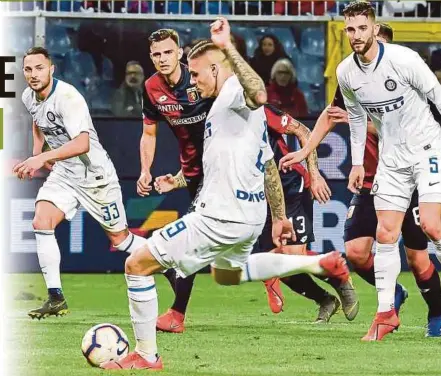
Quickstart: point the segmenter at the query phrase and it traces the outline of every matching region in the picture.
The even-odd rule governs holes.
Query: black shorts
[[[202,187],[203,179],[203,177],[198,175],[199,176],[189,177],[185,177],[185,178],[187,185],[187,189],[189,193],[191,201],[189,208],[187,213],[193,212],[195,209],[194,203]]]
[[[288,239],[287,245],[300,245],[309,243],[314,241],[313,224],[313,202],[309,189],[299,193],[285,197],[286,215],[293,223],[296,234],[296,243]],[[267,252],[275,248],[272,239],[272,222],[270,210],[268,207],[268,214],[266,222],[262,232],[255,245],[253,252]]]
[[[367,237],[376,238],[377,219],[374,204],[374,196],[370,194],[370,190],[363,188],[360,194],[355,194],[352,199],[348,211],[345,223],[344,232],[344,242],[363,237]],[[426,250],[428,241],[426,236],[419,225],[418,194],[416,190],[412,197],[411,203],[405,215],[402,227],[402,234],[404,245],[409,248],[417,250]]]

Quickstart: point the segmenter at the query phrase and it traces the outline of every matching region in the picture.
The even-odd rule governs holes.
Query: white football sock
[[[401,269],[401,263],[398,242],[391,244],[381,244],[377,242],[376,245],[376,253],[374,259],[375,281],[378,297],[378,312],[387,312],[394,308],[394,299],[396,282]]]
[[[40,267],[46,283],[47,288],[57,288],[61,289],[60,266],[61,257],[59,247],[56,239],[54,230],[34,230],[37,244],[37,253]]]
[[[146,245],[148,240],[144,238],[129,232],[129,234],[125,240],[121,243],[118,245],[114,245],[114,247],[120,251],[129,253],[130,254],[134,251]]]
[[[276,277],[284,277],[296,274],[305,273],[320,274],[324,274],[324,269],[319,265],[320,259],[324,257],[323,255],[316,256],[290,255],[270,253],[257,253],[249,256],[247,263],[243,268],[241,278],[241,282],[260,281],[264,281]]]
[[[157,361],[156,324],[158,313],[158,304],[157,293],[155,285],[155,281],[153,276],[139,276],[125,274],[128,289],[129,305],[132,324],[134,331],[136,342],[136,346],[135,350],[148,361],[153,362]]]
[[[432,240],[433,245],[434,244],[436,251],[436,256],[441,264],[441,240]]]

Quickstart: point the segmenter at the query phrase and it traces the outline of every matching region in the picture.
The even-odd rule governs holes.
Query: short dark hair
[[[379,31],[378,35],[382,37],[388,41],[386,42],[393,42],[394,36],[394,32],[391,26],[385,23],[379,23],[380,28]]]
[[[160,29],[153,32],[149,37],[148,39],[149,43],[149,47],[150,46],[155,42],[159,42],[167,39],[170,38],[179,46],[180,46],[179,34],[173,29]]]
[[[24,60],[27,56],[34,55],[38,55],[40,54],[44,56],[50,61],[52,62],[52,60],[48,50],[42,47],[34,47],[36,46],[29,48],[25,53],[23,58],[23,62]]]
[[[344,8],[343,13],[344,17],[354,17],[359,15],[363,15],[374,20],[375,20],[376,16],[375,14],[375,10],[369,2],[365,1],[354,1],[350,3]]]
[[[193,46],[189,52],[187,56],[188,59],[192,59],[197,58],[205,54],[206,52],[211,51],[220,50],[210,39],[206,39],[200,41]]]

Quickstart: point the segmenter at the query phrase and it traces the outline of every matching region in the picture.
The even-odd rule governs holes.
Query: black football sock
[[[309,274],[304,273],[300,274],[294,275],[287,277],[281,279],[283,283],[287,286],[293,291],[299,294],[304,296],[309,299],[313,300],[317,303],[320,304],[329,294],[314,281]]]
[[[176,277],[176,281],[175,286],[176,287],[175,294],[175,299],[173,304],[171,308],[185,315],[187,307],[189,301],[193,286],[194,280],[197,274],[193,274],[185,278]]]
[[[166,277],[170,284],[175,294],[176,294],[176,280],[177,276],[176,275],[176,271],[173,269],[168,269],[162,274]]]

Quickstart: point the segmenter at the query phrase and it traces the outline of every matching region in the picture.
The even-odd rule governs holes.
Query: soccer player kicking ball
[[[195,211],[157,231],[149,238],[147,247],[132,254],[126,261],[126,273],[131,317],[135,332],[136,350],[120,360],[105,363],[100,366],[106,369],[162,369],[162,359],[157,355],[156,334],[156,321],[158,313],[157,297],[153,275],[166,269],[174,267],[181,276],[190,275],[211,263],[213,276],[217,283],[224,285],[236,285],[242,282],[261,281],[277,276],[281,277],[302,272],[330,275],[347,281],[349,273],[342,257],[336,252],[323,256],[299,256],[267,253],[250,255],[254,243],[261,232],[266,218],[266,197],[270,204],[273,221],[273,240],[278,247],[289,237],[294,237],[292,225],[285,215],[283,190],[270,146],[267,141],[264,110],[261,106],[266,102],[266,91],[262,81],[237,52],[230,40],[230,28],[226,19],[221,18],[211,25],[212,41],[204,41],[193,47],[188,56],[191,76],[201,96],[216,98],[206,121],[203,157],[204,183],[195,203]]]
[[[307,244],[314,241],[313,218],[313,201],[312,194],[322,203],[328,202],[331,194],[330,190],[319,171],[317,153],[311,153],[307,159],[308,171],[300,163],[292,166],[287,172],[279,172],[284,192],[286,215],[293,223],[296,234],[296,242],[289,239],[283,249],[284,254],[308,254]],[[281,281],[293,291],[308,299],[312,300],[318,304],[319,310],[315,323],[327,323],[342,305],[343,311],[348,320],[352,321],[358,313],[359,303],[355,290],[350,279],[345,284],[335,278],[325,278],[325,282],[334,287],[340,297],[341,301],[318,285],[311,276],[305,273],[284,277]],[[298,138],[301,145],[306,145],[310,132],[306,126],[271,105],[265,105],[264,109],[267,123],[268,140],[274,153],[275,162],[278,163],[282,157],[288,153],[288,147],[283,136],[287,134],[294,135]],[[284,300],[278,277],[264,282],[267,291],[268,303],[272,312],[278,314],[283,310]],[[157,327],[166,332],[182,333],[184,329],[184,316],[171,310],[158,319]],[[268,214],[264,228],[256,243],[253,252],[268,252],[274,250],[274,246],[271,234],[272,223],[271,214]],[[161,194],[180,188],[176,178],[170,174],[156,177],[154,187]]]
[[[48,298],[41,307],[32,310],[27,314],[32,318],[40,319],[53,315],[59,316],[68,313],[68,307],[62,291],[60,272],[60,252],[54,230],[63,219],[71,220],[81,204],[100,224],[115,248],[129,253],[145,244],[146,240],[129,232],[120,187],[115,169],[107,153],[99,142],[85,99],[73,86],[53,77],[54,66],[46,49],[39,47],[33,47],[26,52],[23,61],[24,74],[29,87],[24,91],[22,99],[33,120],[33,156],[15,166],[12,171],[21,179],[32,178],[40,168],[45,167],[52,170],[37,195],[33,225],[37,243],[37,251],[39,262],[48,290]],[[51,150],[42,152],[44,141],[48,144]]]
[[[363,340],[370,341],[380,340],[387,334],[398,328],[400,324],[394,305],[396,279],[400,271],[400,260],[398,239],[406,212],[410,204],[413,192],[417,187],[419,199],[420,226],[434,244],[439,258],[441,257],[441,177],[438,164],[441,153],[441,127],[434,119],[427,98],[441,110],[441,87],[434,75],[416,52],[402,46],[379,43],[375,38],[379,30],[379,25],[375,24],[375,12],[368,2],[353,2],[344,9],[345,29],[354,52],[338,66],[337,75],[347,111],[351,130],[351,147],[353,167],[349,179],[349,189],[356,194],[362,187],[365,174],[363,160],[367,134],[367,113],[371,118],[379,136],[379,162],[372,189],[378,222],[376,233],[377,244],[374,261],[375,281],[378,294],[378,310],[373,323]],[[284,168],[301,159],[298,154],[286,157],[282,164]],[[313,132],[311,145],[317,145],[322,136]]]

